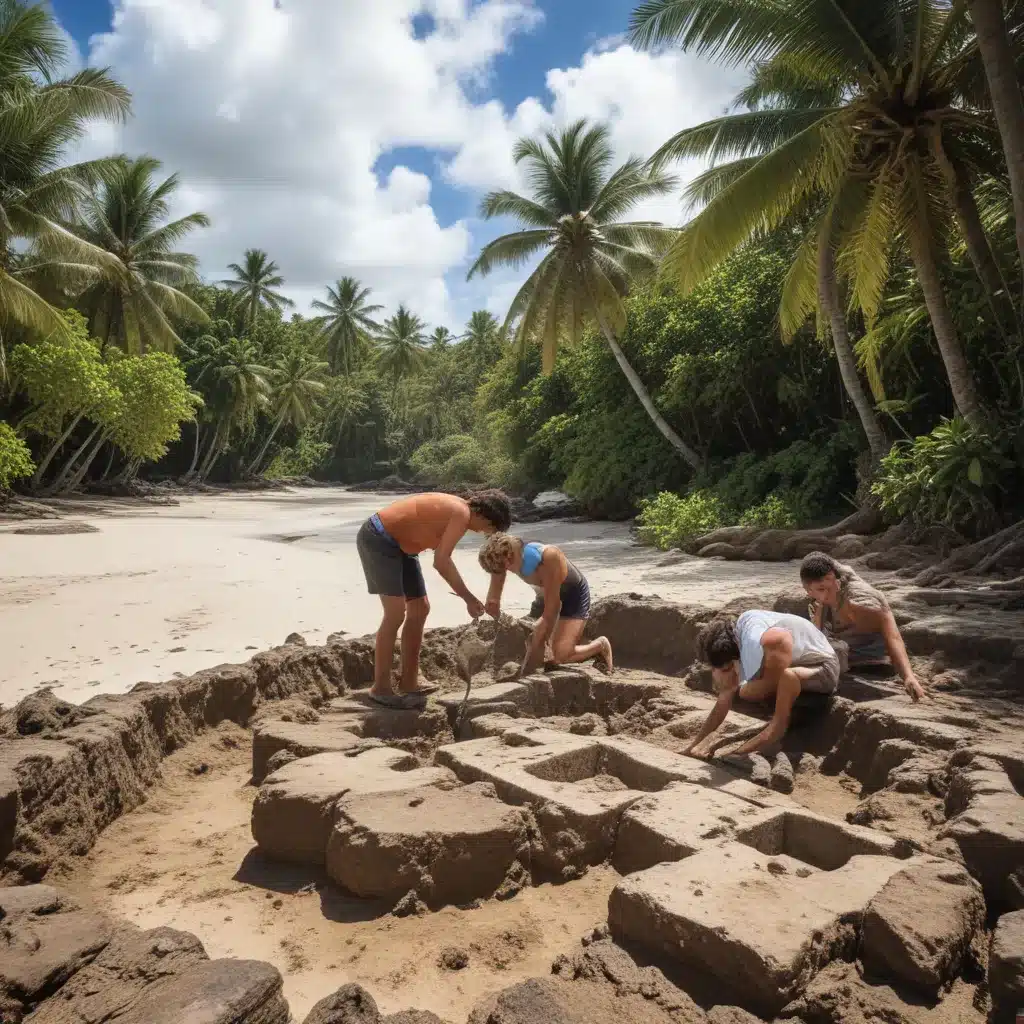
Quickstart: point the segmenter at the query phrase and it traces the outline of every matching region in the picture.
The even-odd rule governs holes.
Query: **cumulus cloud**
[[[507,111],[486,93],[495,58],[536,28],[543,14],[533,0],[375,0],[367,3],[303,0],[116,0],[111,30],[92,40],[89,63],[110,66],[133,94],[135,116],[124,127],[97,126],[82,155],[115,151],[154,154],[183,179],[177,211],[205,210],[214,226],[193,237],[206,277],[216,281],[247,247],[265,248],[281,266],[290,293],[304,309],[331,281],[347,273],[358,276],[389,306],[406,301],[430,322],[458,328],[470,309],[480,305],[500,312],[518,284],[515,274],[464,284],[465,271],[478,246],[498,228],[470,219],[444,223],[435,211],[437,181],[400,163],[381,175],[378,161],[400,147],[420,147],[435,154],[446,187],[462,190],[473,203],[483,190],[519,184],[510,151],[514,138],[582,116],[610,121],[616,152],[648,154],[673,131],[717,113],[738,85],[736,77],[678,55],[638,53],[620,40],[602,40],[574,67],[547,71],[546,92]],[[643,214],[679,220],[675,199]]]

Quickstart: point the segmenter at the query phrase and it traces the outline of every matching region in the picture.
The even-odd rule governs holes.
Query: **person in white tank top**
[[[732,751],[729,755],[748,754],[775,745],[786,732],[794,702],[801,692],[835,693],[843,667],[839,655],[822,632],[806,618],[767,610],[750,610],[736,618],[726,615],[719,615],[705,626],[699,639],[700,658],[711,666],[717,701],[697,736],[684,752],[693,756],[708,756],[703,742],[724,722],[735,699],[754,701],[776,700],[773,717],[764,729]]]

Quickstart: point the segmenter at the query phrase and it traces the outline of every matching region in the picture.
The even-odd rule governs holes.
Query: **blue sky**
[[[92,151],[150,152],[182,176],[181,202],[208,211],[214,225],[191,245],[212,280],[248,246],[266,248],[279,263],[300,308],[327,282],[350,272],[370,284],[384,303],[410,302],[432,320],[457,328],[471,309],[484,305],[500,313],[523,276],[507,274],[467,285],[464,272],[481,244],[503,227],[476,219],[481,195],[491,188],[516,185],[509,157],[514,137],[583,116],[609,121],[617,155],[649,152],[674,131],[718,113],[739,78],[680,55],[637,54],[624,40],[634,0],[422,0],[418,7],[445,19],[442,32],[429,13],[403,18],[418,0],[373,0],[373,7],[345,0],[118,0],[123,15],[111,36],[111,0],[49,0],[64,27],[91,62],[108,64],[134,95],[134,116],[125,128],[96,130]],[[644,214],[679,219],[678,201]]]

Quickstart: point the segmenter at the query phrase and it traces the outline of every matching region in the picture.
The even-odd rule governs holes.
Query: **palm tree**
[[[35,288],[39,278],[68,292],[76,288],[104,262],[104,254],[78,239],[63,227],[87,191],[111,165],[110,159],[64,165],[64,152],[81,138],[91,120],[121,121],[130,109],[130,94],[103,69],[90,68],[68,77],[59,77],[67,58],[67,46],[49,10],[42,5],[0,0],[0,269],[0,384],[6,380],[4,333],[16,324],[39,334],[66,334],[66,323]],[[31,247],[26,255],[21,251],[27,242]]]
[[[480,376],[496,363],[501,355],[504,341],[502,334],[501,326],[493,314],[486,310],[479,310],[472,313],[461,341],[460,351],[465,351],[469,362],[475,374]]]
[[[262,307],[268,307],[279,312],[294,305],[293,301],[275,290],[283,284],[284,280],[278,272],[279,268],[276,262],[270,260],[267,253],[258,249],[246,249],[242,265],[233,263],[227,268],[236,275],[233,279],[223,280],[219,283],[234,292],[242,308],[246,322],[252,325]]]
[[[432,352],[439,354],[446,352],[456,338],[447,327],[439,326],[434,329],[430,336],[430,348]]]
[[[908,4],[887,0],[865,5],[855,0],[775,5],[757,0],[648,0],[633,12],[632,39],[641,46],[671,43],[739,65],[755,61],[754,82],[739,97],[747,112],[722,117],[677,134],[655,155],[655,163],[689,157],[728,158],[692,183],[688,195],[705,208],[687,225],[666,257],[665,270],[685,291],[705,277],[716,264],[745,240],[811,208],[817,210],[787,282],[781,314],[784,329],[799,323],[819,304],[832,314],[835,294],[822,299],[822,278],[835,260],[850,280],[852,299],[872,322],[880,305],[895,242],[909,247],[957,408],[967,420],[978,426],[985,417],[941,283],[938,253],[952,214],[947,161],[963,179],[987,171],[989,125],[972,103],[971,44],[963,5]],[[864,423],[865,404],[850,372],[845,324],[830,315],[843,377]],[[965,207],[956,212],[968,221],[976,212]]]
[[[225,340],[206,334],[196,344],[191,367],[196,370],[195,385],[202,391],[206,407],[212,419],[210,441],[198,470],[198,479],[205,480],[219,456],[226,449],[233,432],[250,430],[257,414],[268,406],[271,371],[259,362],[259,352],[250,340],[230,337]]]
[[[533,198],[506,191],[493,192],[484,198],[481,209],[483,217],[513,216],[526,228],[498,238],[484,247],[468,275],[485,274],[498,265],[520,267],[538,253],[546,253],[513,300],[505,321],[506,330],[518,319],[517,342],[540,341],[545,371],[553,366],[561,340],[577,341],[587,320],[596,323],[622,371],[658,430],[694,469],[700,469],[702,460],[665,421],[617,342],[614,331],[625,323],[623,298],[632,280],[656,269],[658,256],[675,235],[672,231],[654,222],[623,222],[618,219],[640,201],[667,193],[675,180],[633,158],[611,171],[613,156],[606,126],[589,126],[581,119],[560,133],[548,132],[543,142],[523,137],[515,146],[514,161],[527,164]]]
[[[359,357],[368,346],[369,340],[381,327],[372,317],[384,307],[366,302],[372,289],[362,286],[355,278],[346,276],[337,281],[336,285],[327,289],[327,302],[313,301],[313,307],[324,314],[319,320],[322,326],[322,334],[326,342],[326,354],[332,373],[351,373],[355,368]]]
[[[1018,62],[1004,16],[1004,6],[1001,0],[969,0],[970,12],[988,84],[994,114],[999,128],[1006,160],[1012,196],[1021,272],[1024,276],[1024,99],[1021,88]],[[1018,300],[1024,308],[1024,290]]]
[[[301,348],[294,348],[281,356],[269,375],[274,422],[270,433],[256,457],[248,467],[248,474],[254,474],[262,463],[268,449],[282,426],[290,425],[300,428],[306,425],[316,409],[318,400],[324,393],[326,388],[322,378],[328,367],[326,363],[318,360]]]
[[[88,202],[79,234],[115,258],[116,270],[102,274],[101,279],[86,291],[77,304],[90,318],[91,333],[105,345],[112,343],[134,354],[150,349],[173,351],[181,342],[169,318],[205,323],[208,318],[202,308],[180,289],[198,283],[196,256],[172,248],[196,228],[209,225],[209,218],[199,211],[167,223],[171,199],[180,182],[175,174],[158,183],[153,179],[162,164],[152,157],[121,160]]]
[[[378,339],[378,365],[384,374],[391,377],[396,391],[399,382],[414,370],[422,366],[426,352],[423,335],[425,328],[423,321],[408,310],[404,305],[400,305],[394,315],[385,321]]]

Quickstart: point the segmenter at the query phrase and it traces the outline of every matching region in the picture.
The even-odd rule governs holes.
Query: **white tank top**
[[[793,653],[792,664],[796,666],[810,666],[820,664],[835,656],[833,649],[825,635],[807,619],[795,615],[764,610],[752,610],[742,614],[736,622],[736,635],[740,651],[741,681],[746,682],[757,676],[761,669],[763,659],[762,636],[769,629],[778,627],[790,632],[793,639]]]

